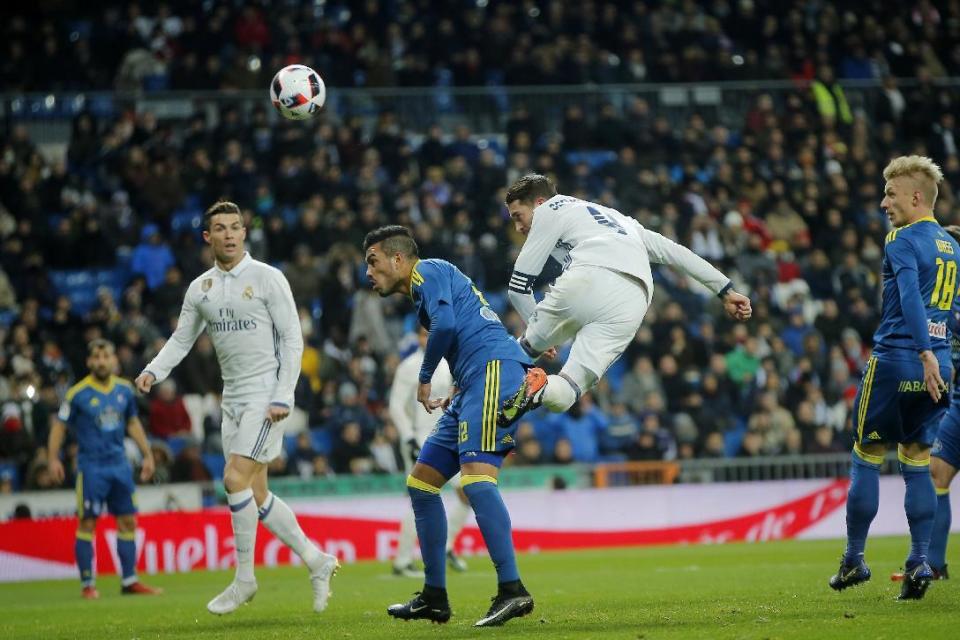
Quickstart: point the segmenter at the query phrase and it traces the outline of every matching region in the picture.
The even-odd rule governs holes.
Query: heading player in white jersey
[[[418,349],[408,356],[397,366],[389,395],[389,414],[399,433],[404,452],[405,471],[409,474],[417,460],[423,443],[436,426],[436,418],[425,411],[417,397],[420,370],[428,336],[427,330],[418,326]],[[467,569],[466,562],[454,552],[454,543],[470,513],[469,502],[460,485],[459,473],[450,480],[457,488],[458,500],[453,508],[447,509],[447,562],[452,569],[463,572]],[[417,534],[412,507],[402,520],[393,568],[393,574],[409,577],[424,578],[423,573],[414,569],[412,565],[412,556]],[[445,393],[455,385],[446,360],[441,359],[431,380],[432,387]]]
[[[217,202],[206,211],[203,238],[212,247],[216,265],[189,284],[175,332],[135,381],[140,392],[148,393],[153,385],[164,380],[188,353],[205,327],[217,354],[224,382],[222,405],[222,439],[226,465],[223,479],[232,518],[237,564],[235,580],[206,606],[211,613],[220,615],[229,613],[253,598],[257,590],[254,572],[254,552],[258,517],[273,534],[296,553],[309,568],[314,595],[313,610],[324,611],[329,595],[329,581],[338,566],[336,557],[323,552],[307,539],[289,506],[269,491],[267,484],[267,464],[281,453],[283,429],[278,423],[288,416],[294,404],[294,391],[300,372],[303,342],[296,306],[287,280],[279,270],[251,258],[244,250],[245,231],[239,206],[230,202]]]
[[[697,280],[721,298],[725,311],[734,319],[744,321],[752,316],[751,300],[733,290],[730,279],[687,248],[655,232],[645,229],[639,222],[605,206],[558,194],[554,185],[547,177],[533,173],[517,180],[506,192],[505,202],[518,232],[526,236],[507,289],[512,304],[528,325],[520,343],[532,358],[555,352],[553,347],[575,337],[570,354],[559,375],[548,375],[540,368],[531,368],[517,392],[503,403],[498,420],[507,425],[542,403],[551,412],[564,412],[595,384],[632,341],[649,306],[654,291],[650,262],[670,265]],[[564,266],[564,271],[538,305],[533,295],[533,283],[551,254]]]

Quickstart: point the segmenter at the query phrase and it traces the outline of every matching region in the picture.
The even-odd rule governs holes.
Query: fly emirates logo
[[[237,317],[234,309],[227,307],[222,307],[218,309],[218,319],[213,321],[208,322],[207,326],[210,333],[224,333],[229,332],[252,331],[258,327],[257,323],[253,318]]]

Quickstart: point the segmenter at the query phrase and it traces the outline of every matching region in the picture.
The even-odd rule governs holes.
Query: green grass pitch
[[[688,547],[664,547],[524,555],[519,558],[524,580],[537,602],[534,613],[499,628],[475,629],[472,623],[486,612],[496,577],[487,558],[472,558],[469,573],[450,575],[449,590],[454,616],[446,626],[388,619],[385,606],[408,599],[419,586],[419,581],[388,576],[384,563],[360,563],[343,567],[333,583],[334,596],[325,614],[310,612],[310,590],[305,570],[296,567],[257,571],[260,589],[255,601],[229,616],[218,618],[207,613],[204,604],[231,580],[232,571],[153,576],[149,583],[166,588],[161,597],[121,597],[116,577],[99,579],[100,601],[81,601],[77,581],[0,585],[0,638],[142,640],[158,638],[297,639],[518,638],[619,638],[642,640],[689,638],[846,638],[899,640],[917,633],[928,638],[956,638],[960,632],[960,579],[934,583],[922,602],[895,602],[899,587],[888,575],[900,566],[909,542],[904,538],[881,538],[868,542],[868,560],[874,576],[870,583],[838,594],[827,588],[827,580],[837,567],[842,541],[785,542]]]

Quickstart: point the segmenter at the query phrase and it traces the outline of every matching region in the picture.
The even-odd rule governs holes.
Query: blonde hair
[[[911,155],[894,158],[883,171],[883,176],[888,182],[896,178],[903,177],[911,178],[916,182],[925,199],[932,208],[938,195],[938,185],[944,178],[941,168],[927,156]]]

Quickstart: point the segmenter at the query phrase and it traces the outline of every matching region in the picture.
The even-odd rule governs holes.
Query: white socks
[[[284,501],[269,492],[267,498],[259,511],[259,518],[267,528],[272,533],[307,563],[313,561],[318,554],[316,548],[305,535],[290,507]]]
[[[549,375],[546,387],[543,392],[542,404],[550,411],[557,413],[567,411],[577,401],[577,395],[575,391],[568,380],[558,375]]]
[[[447,524],[448,528],[448,535],[446,548],[447,552],[451,550],[457,537],[463,528],[471,511],[471,507],[467,504],[463,503],[458,496],[453,505],[447,512],[448,516]]]
[[[236,580],[251,582],[255,581],[254,570],[254,554],[258,515],[257,507],[253,498],[253,489],[247,489],[236,493],[227,493],[227,499],[231,512],[232,524],[235,541],[235,549],[237,558],[236,573]]]

